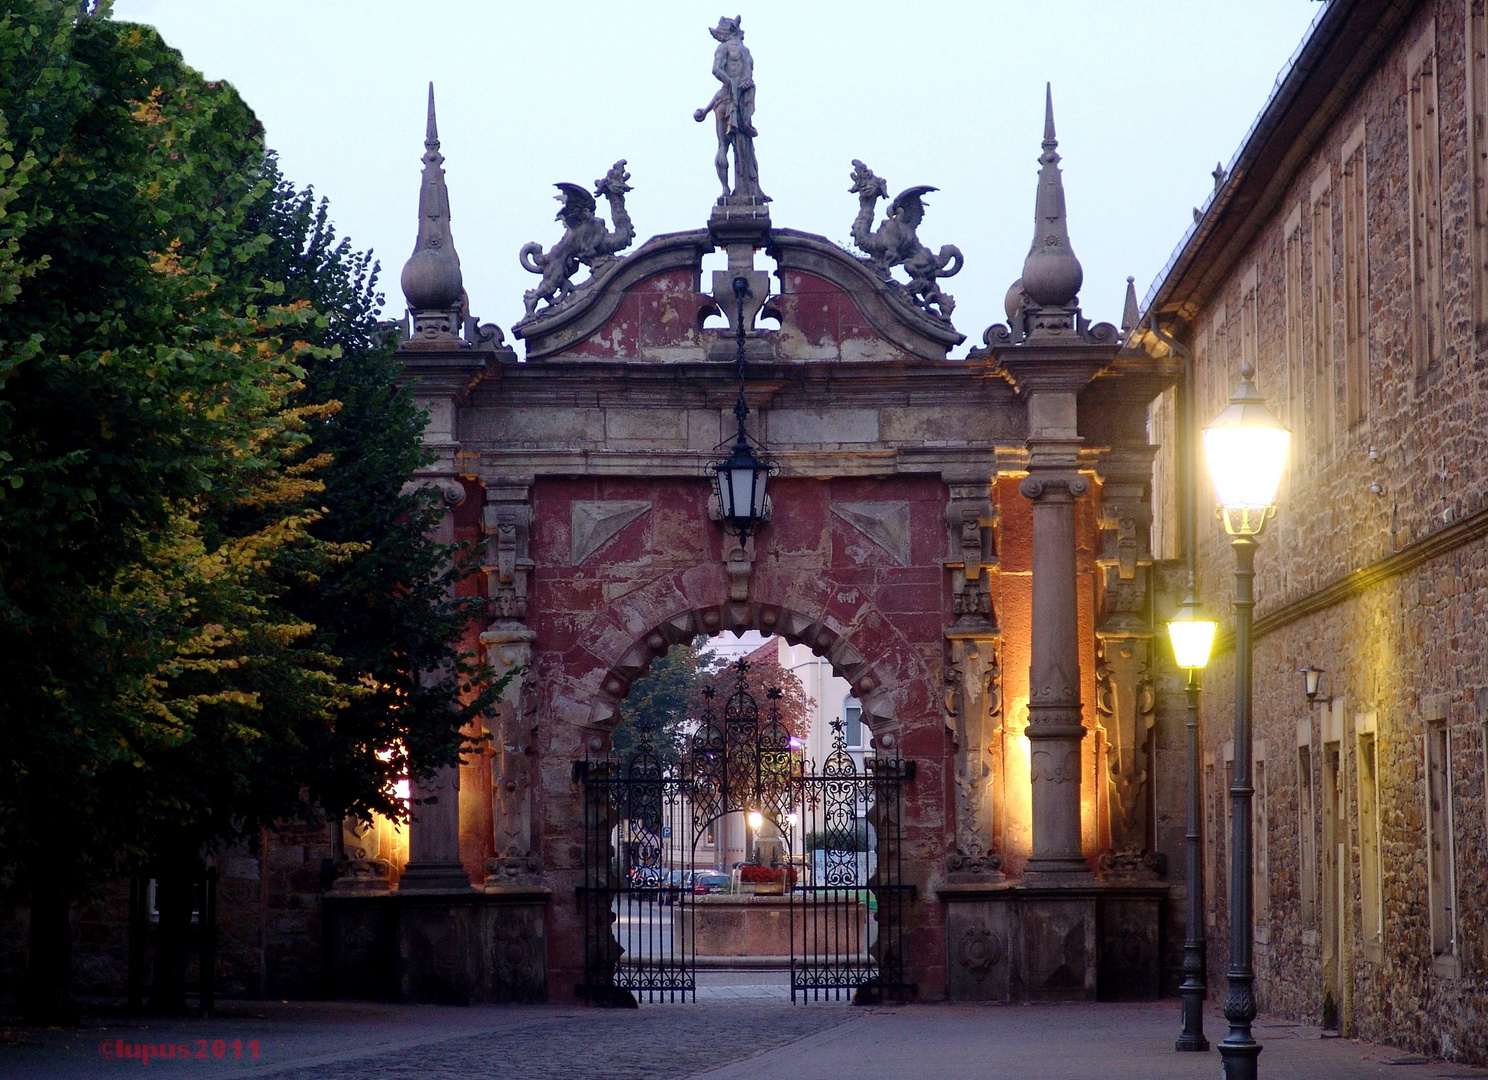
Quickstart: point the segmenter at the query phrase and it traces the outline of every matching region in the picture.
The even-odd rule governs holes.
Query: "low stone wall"
[[[787,965],[793,952],[799,956],[827,954],[840,957],[858,956],[867,959],[870,929],[867,909],[860,899],[845,899],[816,907],[813,919],[807,920],[804,908],[796,912],[794,923],[796,943],[793,951],[791,899],[785,896],[715,894],[697,897],[692,904],[680,905],[674,913],[674,932],[690,943],[697,958],[777,958]]]

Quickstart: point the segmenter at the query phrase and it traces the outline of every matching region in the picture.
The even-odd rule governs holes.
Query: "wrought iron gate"
[[[584,832],[582,882],[577,890],[584,932],[585,969],[579,995],[597,1004],[696,1000],[696,906],[694,888],[697,853],[712,828],[723,844],[723,820],[728,813],[758,814],[780,851],[777,868],[789,901],[791,1000],[851,999],[862,1003],[902,997],[914,990],[905,980],[903,937],[914,890],[902,883],[902,785],[913,777],[913,766],[896,758],[868,758],[861,771],[845,747],[842,721],[833,724],[833,750],[819,772],[803,758],[780,717],[780,690],[767,690],[768,711],[764,718],[745,681],[748,663],[736,661],[737,684],[719,715],[710,690],[675,762],[653,745],[651,731],[640,730],[638,750],[627,761],[579,761],[574,773],[581,782]]]
[[[905,979],[903,936],[915,890],[902,879],[902,784],[913,776],[913,764],[897,759],[868,757],[861,772],[845,746],[842,721],[833,724],[833,749],[818,774],[803,771],[791,780],[792,811],[800,827],[802,853],[789,891],[792,941],[791,1000],[851,999],[858,1004],[908,997],[914,988]]]

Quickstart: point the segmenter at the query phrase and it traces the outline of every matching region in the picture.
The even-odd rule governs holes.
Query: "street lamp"
[[[1320,694],[1320,683],[1321,677],[1325,671],[1309,665],[1297,671],[1304,677],[1304,692],[1309,704],[1314,703]]]
[[[1206,995],[1206,945],[1204,929],[1204,892],[1199,757],[1198,712],[1201,672],[1207,665],[1217,625],[1196,600],[1192,581],[1187,596],[1167,625],[1177,665],[1187,670],[1186,694],[1187,698],[1187,909],[1183,967],[1184,979],[1179,989],[1184,1027],[1175,1047],[1178,1051],[1207,1051],[1210,1045],[1203,1032],[1203,1005]]]
[[[734,411],[737,423],[736,437],[727,459],[709,464],[708,469],[715,477],[716,493],[724,525],[736,535],[742,547],[760,522],[768,516],[767,488],[768,478],[779,471],[779,465],[755,451],[755,445],[746,432],[745,421],[750,411],[745,398],[746,344],[744,321],[745,300],[750,294],[748,279],[741,275],[732,280],[737,303],[736,334],[737,343],[736,362],[738,394]]]
[[[1230,960],[1225,1012],[1230,1032],[1219,1045],[1225,1080],[1255,1080],[1261,1046],[1252,1038],[1251,1023],[1256,1014],[1253,961],[1254,885],[1253,879],[1251,682],[1254,557],[1259,534],[1275,511],[1275,500],[1291,434],[1268,408],[1253,382],[1254,368],[1247,362],[1241,367],[1241,383],[1227,407],[1203,430],[1205,457],[1214,484],[1221,518],[1235,555],[1234,644],[1235,668],[1234,765],[1231,789]]]

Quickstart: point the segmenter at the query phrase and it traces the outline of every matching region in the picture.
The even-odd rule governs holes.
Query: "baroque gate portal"
[[[701,211],[699,228],[638,238],[625,197],[657,163],[597,162],[594,186],[560,183],[561,236],[522,248],[521,264],[537,275],[511,348],[502,329],[476,320],[465,296],[431,99],[416,249],[401,279],[410,306],[398,352],[434,460],[415,477],[445,496],[447,538],[481,546],[485,564],[460,587],[488,604],[469,641],[500,672],[519,671],[485,723],[489,747],[420,789],[406,867],[395,889],[371,859],[338,912],[331,948],[347,980],[394,980],[405,999],[534,1000],[690,990],[689,898],[634,923],[668,943],[656,951],[610,944],[615,905],[652,904],[648,833],[706,820],[700,799],[727,806],[767,795],[817,819],[818,848],[783,853],[799,876],[789,895],[798,992],[912,988],[921,1000],[1152,996],[1177,973],[1162,914],[1169,909],[1158,823],[1173,816],[1182,793],[1157,785],[1159,683],[1169,676],[1155,643],[1149,405],[1181,375],[1182,363],[1135,324],[1135,297],[1128,294],[1127,332],[1085,319],[1076,296],[1083,277],[1067,233],[1051,103],[1037,160],[1035,241],[1006,299],[1007,318],[964,353],[947,281],[964,262],[956,245],[921,242],[934,163],[897,195],[861,161],[843,162],[843,218],[819,227],[834,236],[850,225],[853,249],[770,220],[769,163],[755,158],[752,66],[737,19],[716,27],[718,79],[747,79],[747,96],[721,86],[713,104],[723,196]],[[661,763],[608,761],[629,686],[671,645],[750,628],[809,648],[849,686],[878,759],[855,778],[803,766],[777,788],[736,787],[725,720],[671,775]],[[715,470],[731,446],[746,445],[774,470],[747,531],[725,513]],[[832,840],[838,795],[867,814],[874,840]],[[540,189],[525,174],[513,184],[511,205],[537,205]],[[877,910],[843,919],[844,891],[858,890]],[[765,722],[748,767],[772,769]]]
[[[748,661],[739,660],[737,685],[718,714],[709,688],[684,752],[675,762],[664,765],[644,728],[636,752],[625,762],[585,760],[574,771],[583,788],[584,855],[582,883],[575,890],[584,928],[584,978],[579,995],[599,1005],[695,999],[699,929],[706,939],[743,931],[734,910],[726,912],[695,891],[696,856],[707,834],[730,812],[747,814],[761,839],[754,865],[778,870],[787,916],[792,1001],[852,998],[857,1003],[901,1000],[914,990],[905,980],[903,932],[914,888],[902,882],[902,782],[913,775],[913,766],[893,757],[872,757],[861,772],[845,747],[840,721],[834,728],[833,751],[819,770],[799,754],[779,717],[779,689],[770,690],[765,718],[743,680]]]

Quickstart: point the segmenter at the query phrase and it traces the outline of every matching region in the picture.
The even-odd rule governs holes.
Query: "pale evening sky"
[[[716,195],[713,126],[690,116],[713,95],[711,28],[721,14],[740,14],[755,64],[761,187],[772,196],[773,223],[847,242],[858,203],[848,191],[852,158],[860,158],[897,192],[914,184],[933,184],[919,237],[933,249],[954,242],[966,255],[966,269],[944,285],[958,300],[953,321],[972,346],[1003,313],[1003,297],[1030,244],[1045,81],[1052,82],[1073,246],[1086,271],[1081,301],[1088,317],[1118,322],[1127,274],[1143,296],[1212,187],[1215,162],[1229,160],[1321,5],[1313,0],[1201,0],[888,3],[875,0],[757,0],[743,7],[693,2],[535,4],[463,0],[115,0],[115,18],[151,23],[207,78],[231,81],[258,115],[288,177],[327,196],[339,231],[381,258],[389,317],[404,309],[396,278],[413,245],[427,82],[434,80],[455,240],[474,314],[508,329],[522,314],[522,293],[537,281],[516,262],[523,242],[558,240],[554,181],[591,185],[617,159],[626,158],[634,190],[627,200],[640,242],[653,234],[703,227]]]

